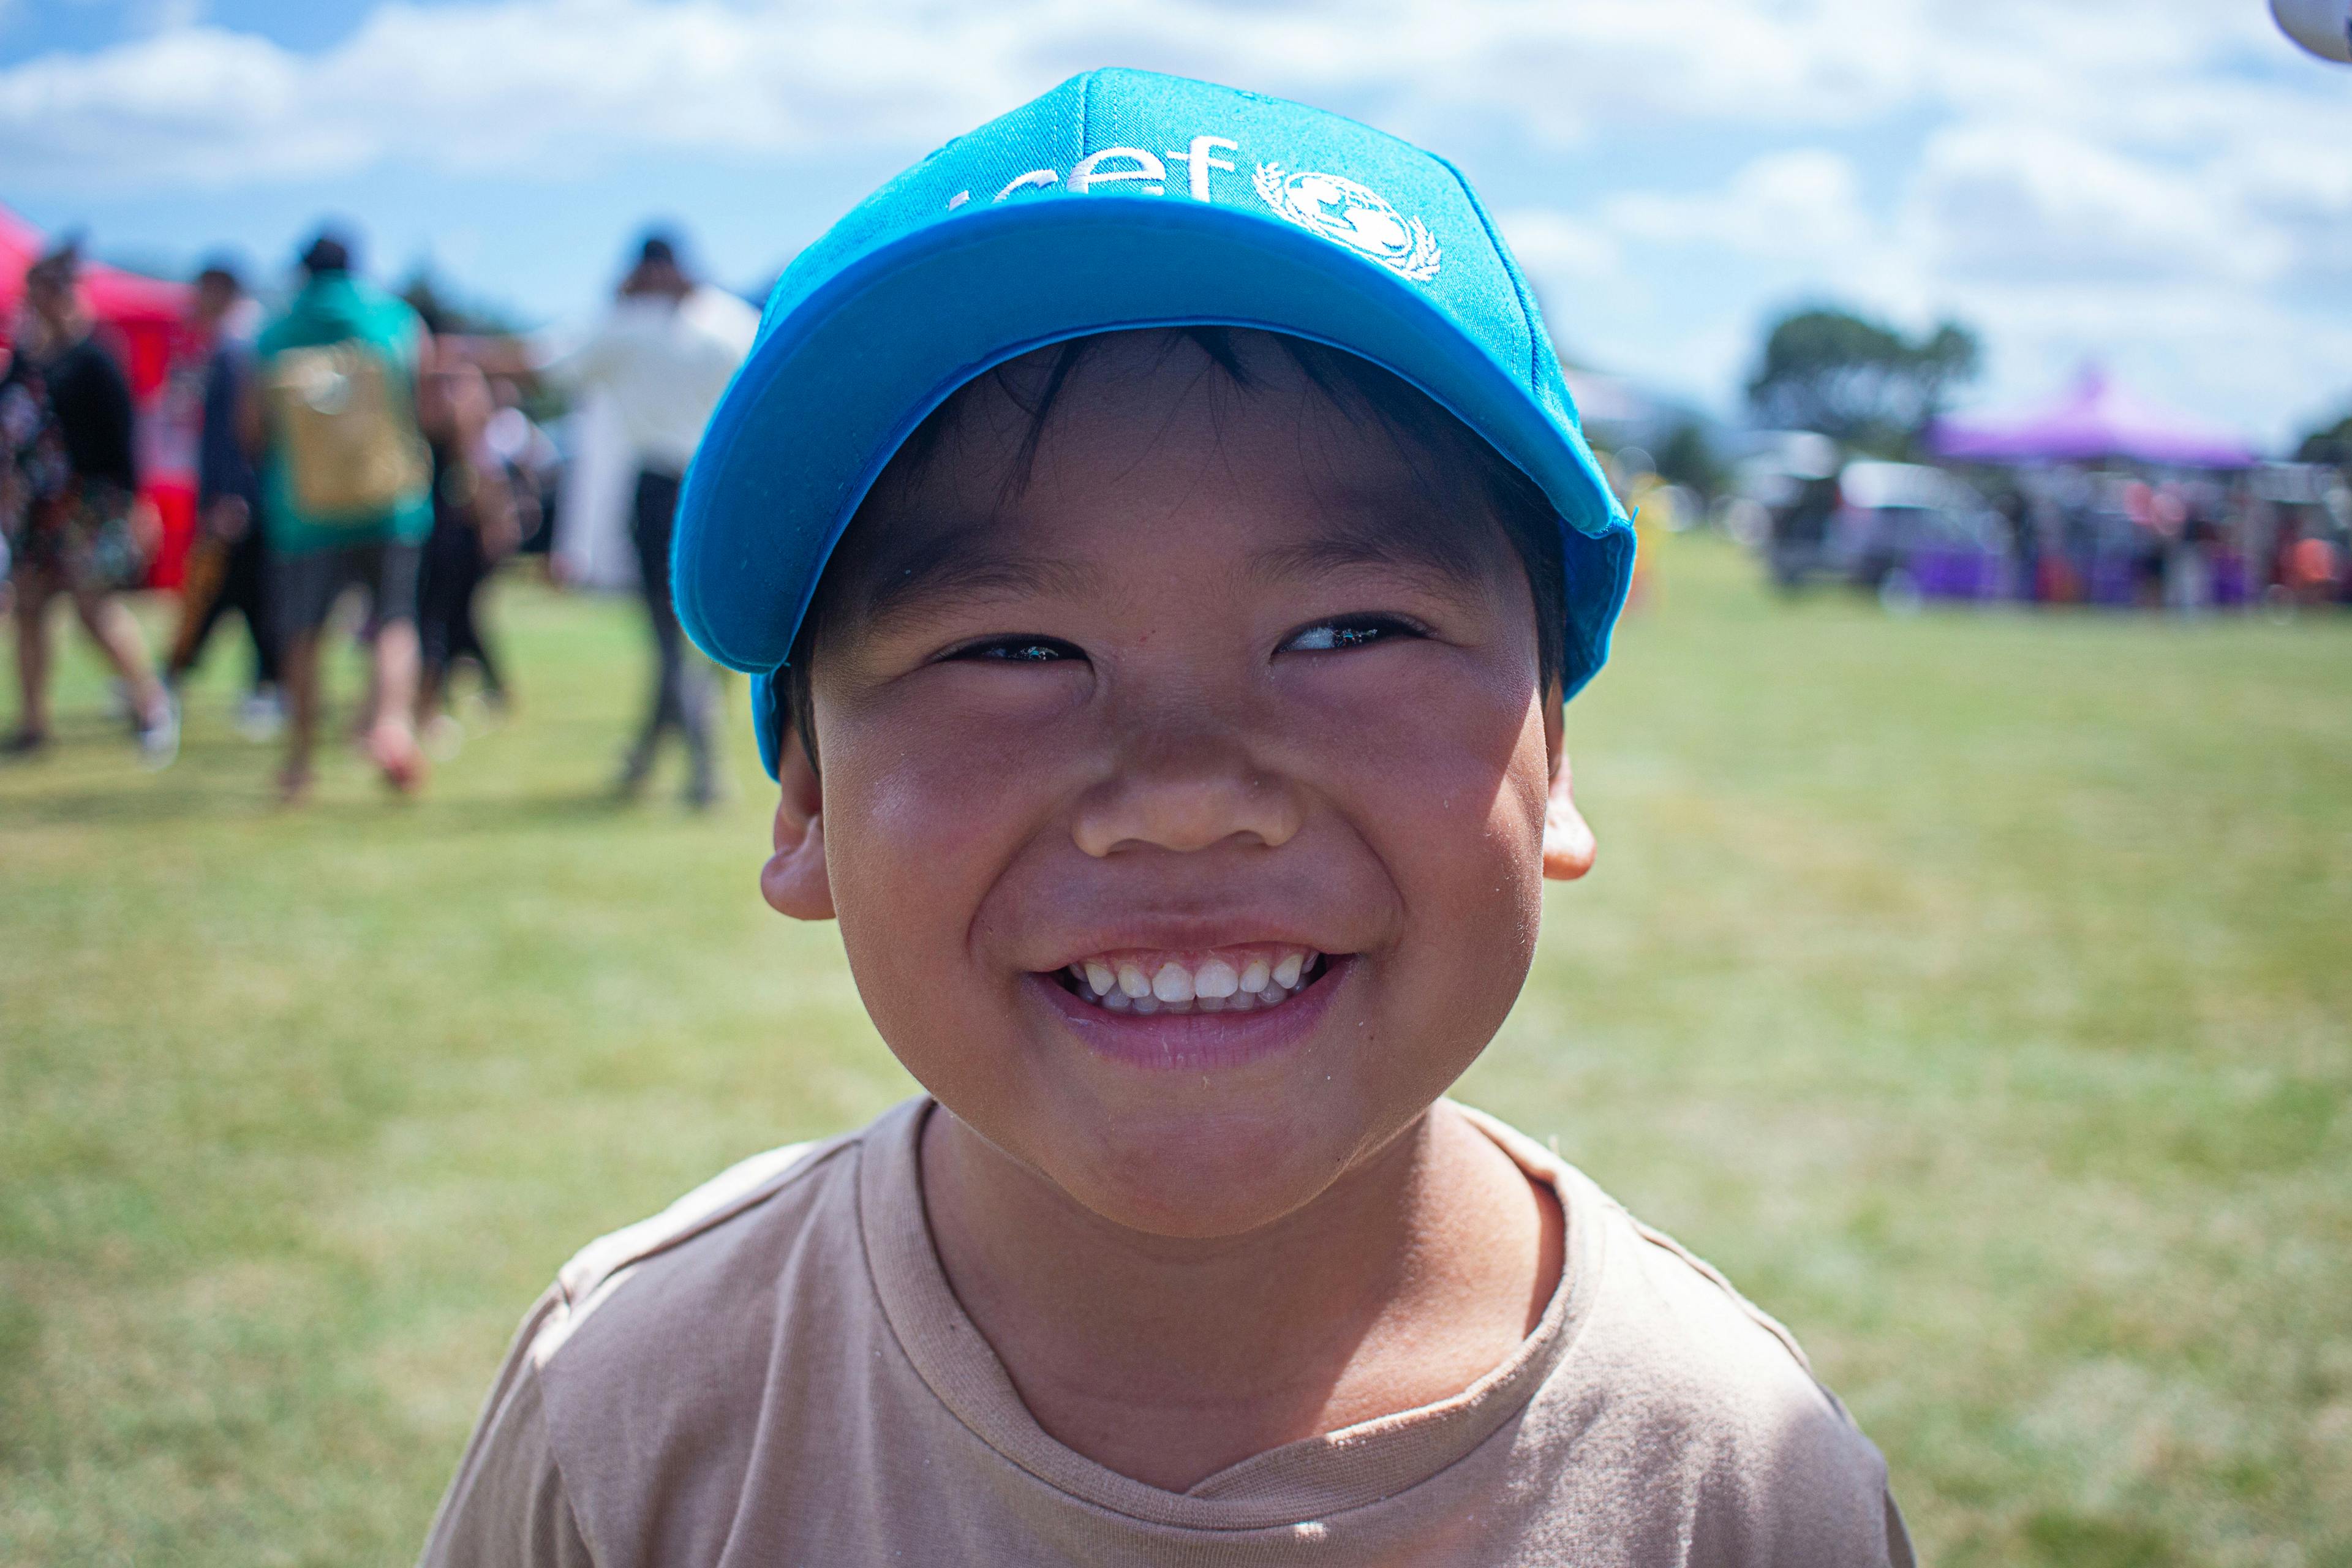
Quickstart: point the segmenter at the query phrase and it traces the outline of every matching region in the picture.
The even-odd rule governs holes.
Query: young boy
[[[523,1326],[425,1551],[427,1563],[1908,1563],[1883,1464],[1779,1326],[1539,1145],[1441,1097],[1503,1022],[1532,961],[1543,878],[1580,876],[1592,858],[1561,748],[1562,703],[1601,664],[1632,559],[1631,530],[1593,468],[1524,285],[1460,177],[1420,151],[1328,114],[1192,81],[1108,70],[1083,77],[946,148],[867,200],[788,272],[690,473],[675,561],[681,615],[712,656],[751,672],[762,752],[782,789],[764,894],[795,919],[835,919],[877,1029],[929,1093],[852,1136],[763,1155],[573,1259]]]

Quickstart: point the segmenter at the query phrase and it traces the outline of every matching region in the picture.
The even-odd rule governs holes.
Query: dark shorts
[[[10,542],[14,572],[45,574],[56,589],[78,595],[100,594],[138,587],[147,566],[130,517],[134,498],[130,489],[100,479],[78,480],[62,494],[36,502],[29,510],[26,531]]]
[[[336,601],[350,588],[358,587],[369,596],[371,625],[415,619],[422,545],[383,542],[275,553],[269,558],[270,582],[280,636],[290,637],[313,635],[323,626]]]

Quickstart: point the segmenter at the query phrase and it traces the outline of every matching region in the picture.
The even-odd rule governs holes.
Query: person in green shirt
[[[331,232],[320,234],[302,254],[303,287],[258,338],[245,420],[247,440],[262,460],[266,531],[273,557],[271,589],[285,646],[283,676],[292,710],[280,795],[291,804],[308,795],[320,701],[319,637],[337,600],[354,587],[371,600],[373,670],[366,732],[369,753],[390,784],[405,793],[421,785],[425,765],[412,720],[419,667],[415,605],[422,545],[432,526],[429,454],[417,425],[416,393],[430,340],[413,308],[353,275],[351,242]]]

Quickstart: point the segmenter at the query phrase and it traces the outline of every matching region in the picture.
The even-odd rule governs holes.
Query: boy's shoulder
[[[705,1271],[732,1250],[754,1241],[764,1226],[735,1223],[765,1209],[772,1219],[786,1209],[797,1216],[825,1196],[825,1177],[835,1157],[855,1148],[860,1133],[792,1144],[753,1154],[731,1166],[654,1215],[591,1241],[562,1266],[550,1289],[554,1307],[531,1339],[533,1362],[543,1366],[637,1271],[649,1266],[692,1274]]]
[[[863,1144],[912,1109],[903,1106],[856,1133],[777,1148],[745,1159],[651,1216],[598,1238],[573,1254],[520,1324],[423,1553],[425,1564],[603,1563],[614,1541],[636,1542],[627,1561],[709,1560],[708,1521],[725,1518],[751,1462],[762,1405],[773,1397],[782,1362],[836,1352],[864,1305],[856,1189]],[[690,1471],[678,1468],[679,1455],[697,1457]]]
[[[1663,1231],[1643,1222],[1573,1165],[1491,1117],[1471,1113],[1525,1168],[1556,1186],[1570,1226],[1565,1343],[1524,1417],[1520,1447],[1556,1499],[1592,1516],[1616,1516],[1636,1533],[1648,1522],[1674,1520],[1706,1550],[1693,1550],[1691,1561],[1780,1561],[1793,1544],[1817,1546],[1816,1561],[1876,1560],[1871,1542],[1895,1564],[1912,1560],[1899,1512],[1891,1500],[1884,1458],[1822,1382],[1791,1331],[1741,1294],[1722,1273]],[[1860,1558],[1828,1547],[1831,1541],[1866,1543]]]
[[[1792,1409],[1817,1414],[1851,1427],[1843,1406],[1813,1372],[1810,1360],[1791,1331],[1740,1292],[1724,1274],[1669,1235],[1640,1219],[1574,1167],[1561,1165],[1562,1185],[1579,1190],[1576,1205],[1588,1234],[1582,1258],[1596,1291],[1585,1312],[1581,1345],[1612,1378],[1615,1397],[1638,1400],[1666,1419],[1700,1423],[1732,1435],[1748,1419],[1784,1420]]]
[[[656,1394],[667,1380],[649,1362],[723,1361],[762,1335],[783,1303],[777,1282],[799,1268],[846,1262],[857,1256],[856,1179],[862,1146],[890,1117],[879,1123],[835,1138],[784,1145],[744,1159],[654,1215],[590,1242],[560,1268],[530,1327],[527,1354],[535,1373],[561,1380],[565,1393],[599,1402],[625,1397],[633,1388]],[[667,1373],[690,1376],[687,1365],[673,1364]]]
[[[859,1168],[870,1144],[887,1161],[923,1106],[902,1104],[859,1131],[777,1148],[743,1160],[653,1215],[589,1242],[560,1269],[530,1332],[530,1361],[543,1371],[558,1359],[581,1380],[602,1384],[604,1365],[617,1357],[634,1382],[643,1381],[646,1351],[673,1340],[677,1323],[695,1323],[694,1346],[716,1355],[741,1350],[748,1310],[766,1323],[783,1300],[775,1287],[788,1274],[844,1272],[835,1284],[864,1285],[868,1238],[859,1205]],[[1691,1436],[1738,1438],[1758,1425],[1784,1430],[1791,1422],[1854,1429],[1790,1330],[1743,1296],[1726,1276],[1664,1232],[1642,1221],[1574,1165],[1491,1116],[1469,1112],[1528,1173],[1556,1189],[1572,1230],[1564,1313],[1569,1343],[1550,1382],[1564,1387],[1597,1384],[1615,1405],[1635,1404]]]
[[[426,1563],[709,1561],[744,1531],[782,1552],[857,1556],[898,1531],[1032,1530],[1064,1514],[1100,1521],[1130,1508],[1176,1510],[1152,1525],[1257,1526],[1272,1498],[1143,1499],[1005,1415],[1017,1398],[958,1312],[909,1306],[909,1270],[933,1270],[914,1170],[923,1102],[912,1101],[859,1132],[748,1159],[654,1216],[583,1247],[525,1321],[436,1524]],[[1809,1368],[1794,1340],[1706,1264],[1629,1213],[1559,1157],[1484,1116],[1478,1119],[1524,1168],[1558,1191],[1570,1230],[1565,1285],[1515,1363],[1453,1404],[1507,1404],[1458,1465],[1403,1464],[1370,1500],[1316,1514],[1367,1545],[1411,1535],[1414,1515],[1481,1505],[1499,1536],[1582,1562],[1643,1563],[1696,1560],[1748,1563],[1908,1563],[1880,1457]],[[1363,1444],[1342,1434],[1328,1442],[1331,1481]],[[1301,1464],[1295,1452],[1261,1457],[1234,1472]],[[903,1510],[918,1492],[932,1500],[919,1519]],[[1500,1547],[1477,1561],[1534,1561]]]

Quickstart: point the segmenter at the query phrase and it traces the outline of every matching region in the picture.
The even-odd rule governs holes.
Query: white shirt
[[[709,286],[698,286],[679,302],[658,296],[635,296],[618,300],[605,321],[586,342],[545,366],[553,378],[609,392],[641,468],[682,476],[717,402],[756,337],[760,314],[735,295]]]

